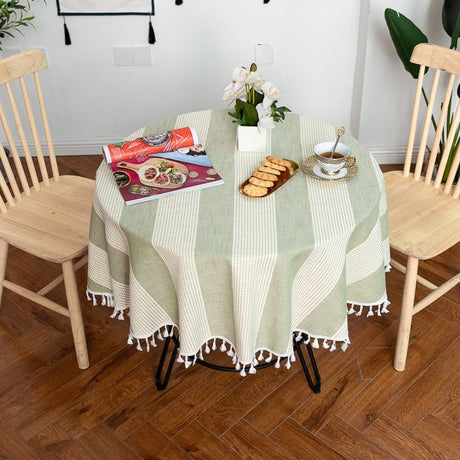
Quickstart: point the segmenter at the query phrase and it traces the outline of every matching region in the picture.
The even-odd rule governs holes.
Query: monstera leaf
[[[442,23],[443,27],[446,32],[451,38],[451,43],[450,48],[455,49],[457,48],[457,44],[460,32],[460,0],[445,0],[443,5],[442,12]]]
[[[428,43],[428,37],[408,18],[395,10],[388,8],[385,11],[385,19],[389,32],[397,53],[401,60],[405,68],[411,75],[414,79],[418,78],[419,69],[420,65],[409,62],[415,46],[420,43]]]

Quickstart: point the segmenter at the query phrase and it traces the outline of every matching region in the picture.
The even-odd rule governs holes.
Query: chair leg
[[[89,361],[87,348],[83,321],[80,306],[79,296],[72,261],[68,261],[63,263],[62,262],[62,267],[65,287],[68,307],[72,331],[76,355],[78,365],[80,369],[85,369],[89,367]]]
[[[407,263],[407,269],[405,279],[400,316],[395,355],[394,362],[394,368],[399,371],[403,371],[405,367],[408,349],[415,296],[419,260],[414,257],[409,257]]]
[[[6,269],[7,263],[8,250],[9,246],[7,242],[2,240],[0,240],[0,305],[1,305],[3,289],[3,282],[5,278]]]

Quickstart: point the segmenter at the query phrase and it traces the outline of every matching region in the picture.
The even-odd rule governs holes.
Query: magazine
[[[146,143],[144,137],[136,140],[103,146],[103,150],[121,194],[127,205],[151,200],[170,195],[223,184],[223,180],[214,168],[202,145],[194,144],[184,146],[184,142],[174,143],[181,146],[176,151],[158,151],[160,145],[164,147],[165,143],[153,146]],[[192,135],[186,142],[197,140],[196,135]],[[147,147],[154,147],[157,151],[153,151]],[[118,151],[115,147],[121,147],[122,152]],[[168,139],[174,136],[170,131]],[[192,134],[193,129],[188,128]],[[168,145],[173,145],[170,140]]]
[[[147,135],[140,138],[103,146],[103,152],[107,163],[111,163],[123,160],[127,160],[140,156],[166,152],[172,152],[180,149],[184,149],[199,144],[195,128],[186,127],[151,135]]]

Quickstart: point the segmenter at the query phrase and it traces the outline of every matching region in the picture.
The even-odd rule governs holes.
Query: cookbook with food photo
[[[205,151],[199,146],[195,146],[201,149],[200,159],[197,163],[192,156],[190,162],[174,160],[167,158],[170,156],[174,157],[175,152],[168,152],[164,155],[158,153],[153,156],[143,155],[109,164],[121,194],[127,205],[154,199],[188,191],[220,185],[224,182],[213,167]]]

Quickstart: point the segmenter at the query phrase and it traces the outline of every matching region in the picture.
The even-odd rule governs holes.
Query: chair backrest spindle
[[[6,142],[11,156],[11,162],[3,148],[0,151],[0,158],[4,166],[7,180],[0,181],[4,203],[8,207],[13,206],[15,201],[21,200],[22,195],[29,195],[50,184],[51,180],[59,181],[59,172],[43,97],[38,72],[47,67],[46,59],[41,51],[33,50],[6,58],[0,61],[0,88],[5,93],[0,95],[0,121],[3,128],[3,138]],[[45,139],[40,141],[43,134]]]
[[[419,73],[411,120],[403,173],[405,177],[410,176],[413,167],[412,179],[417,181],[423,178],[424,183],[454,197],[458,198],[459,192],[459,185],[454,186],[459,174],[460,153],[458,153],[460,142],[460,106],[458,102],[459,96],[454,90],[458,85],[458,78],[460,74],[460,52],[435,45],[424,43],[416,46],[413,51],[411,58],[412,62],[420,65]],[[428,100],[424,91],[425,74],[428,69],[433,69],[434,73]],[[414,146],[418,143],[418,149],[414,158]],[[434,127],[434,139],[429,138]],[[425,99],[426,104],[421,105],[421,98]],[[426,159],[426,150],[430,152]],[[416,136],[419,129],[420,134]]]

